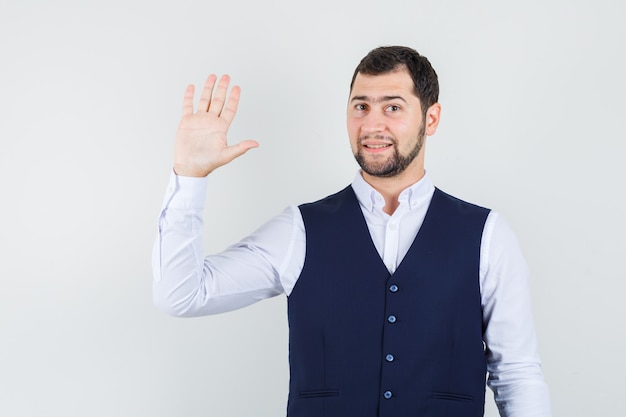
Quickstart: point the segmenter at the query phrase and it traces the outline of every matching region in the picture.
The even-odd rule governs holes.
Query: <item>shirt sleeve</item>
[[[205,257],[203,243],[203,213],[207,190],[207,178],[196,178],[177,176],[172,172],[158,220],[158,232],[154,244],[152,258],[153,280],[153,299],[156,306],[168,314],[181,317],[191,317],[221,313],[244,307],[263,299],[275,296],[291,290],[304,263],[304,226],[299,210],[292,206],[288,207],[249,236],[219,253]]]
[[[483,318],[485,326],[484,340],[486,345],[488,379],[487,383],[494,393],[495,401],[502,417],[551,417],[551,409],[549,392],[543,376],[540,359],[537,350],[537,344],[532,311],[529,283],[529,270],[515,235],[503,217],[493,211],[488,217],[483,234],[483,242],[481,246],[481,265],[480,269],[483,312]]]

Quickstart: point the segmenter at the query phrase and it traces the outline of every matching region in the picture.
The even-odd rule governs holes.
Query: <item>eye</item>
[[[389,112],[396,112],[400,110],[401,110],[400,106],[396,105],[388,105],[385,110]]]
[[[367,109],[367,105],[362,103],[360,103],[355,105],[355,110],[360,111],[366,111]]]

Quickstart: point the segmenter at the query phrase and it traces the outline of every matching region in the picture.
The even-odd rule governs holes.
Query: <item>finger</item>
[[[187,86],[187,87],[184,94],[182,110],[183,116],[185,116],[193,114],[193,104],[194,90],[194,86],[191,84]]]
[[[199,100],[198,107],[198,112],[207,112],[209,107],[211,103],[211,98],[213,91],[214,86],[217,79],[217,76],[214,74],[210,74],[205,83]]]
[[[251,140],[247,140],[241,142],[237,144],[226,147],[223,151],[224,163],[227,163],[240,156],[247,152],[250,149],[258,147],[260,145],[255,141]]]
[[[211,101],[208,108],[208,112],[217,116],[219,116],[222,111],[225,100],[228,87],[230,81],[230,77],[226,74],[221,77],[219,82],[214,96]]]
[[[231,91],[228,99],[222,112],[221,113],[220,117],[224,118],[228,123],[230,125],[237,111],[239,101],[240,97],[240,89],[238,86],[234,86]]]

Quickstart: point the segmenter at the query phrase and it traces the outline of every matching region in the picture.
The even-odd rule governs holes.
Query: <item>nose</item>
[[[379,133],[385,130],[385,125],[382,116],[371,112],[362,119],[361,131],[365,134]]]

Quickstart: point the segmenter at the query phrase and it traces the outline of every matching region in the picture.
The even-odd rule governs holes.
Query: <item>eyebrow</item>
[[[357,101],[361,101],[377,103],[390,101],[395,100],[400,100],[406,103],[406,100],[401,96],[385,96],[374,98],[372,98],[368,96],[353,96],[350,101],[352,102]]]

